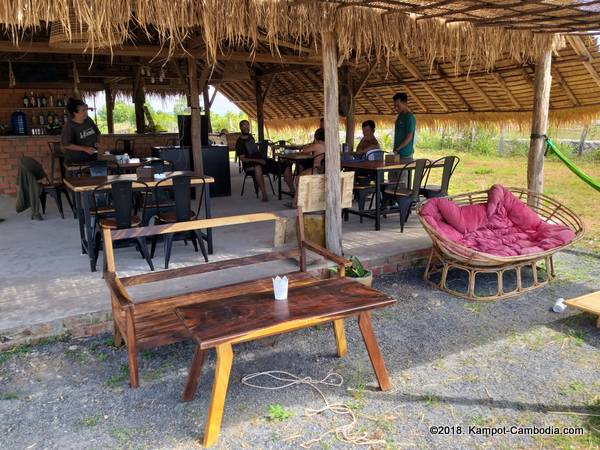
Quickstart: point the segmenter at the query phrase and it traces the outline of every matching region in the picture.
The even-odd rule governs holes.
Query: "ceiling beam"
[[[497,83],[502,87],[505,93],[511,101],[516,108],[521,109],[522,109],[522,106],[510,90],[509,86],[499,73],[491,73],[490,75],[494,78]]]
[[[438,103],[444,111],[450,111],[447,105],[443,99],[425,82],[425,78],[418,68],[402,53],[398,53],[397,57],[401,62],[414,77],[419,81],[423,81],[422,86]]]
[[[362,75],[360,80],[356,88],[353,92],[353,96],[355,97],[359,95],[359,94],[362,90],[367,82],[369,77],[377,66],[377,64],[372,64],[370,68]]]
[[[552,71],[553,75],[556,79],[571,101],[574,106],[580,106],[580,103],[564,78],[557,67],[552,67]]]
[[[594,79],[600,87],[600,76],[597,71],[592,64],[594,60],[587,47],[582,40],[580,36],[567,36],[567,40],[571,46],[577,54],[586,58],[583,64],[586,69]]]

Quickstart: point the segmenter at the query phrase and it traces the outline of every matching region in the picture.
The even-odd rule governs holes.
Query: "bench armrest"
[[[122,308],[127,308],[132,307],[133,303],[123,285],[115,273],[106,271],[104,273],[104,279],[110,290],[117,300]]]
[[[310,241],[302,240],[302,246],[311,251],[318,254],[323,257],[335,263],[340,267],[351,267],[353,262],[332,252]]]

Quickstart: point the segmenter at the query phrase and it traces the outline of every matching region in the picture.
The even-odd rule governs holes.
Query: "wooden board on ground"
[[[597,321],[596,326],[600,329],[600,291],[599,291],[571,299],[565,301],[564,303],[571,307],[578,309],[583,311],[597,316]]]

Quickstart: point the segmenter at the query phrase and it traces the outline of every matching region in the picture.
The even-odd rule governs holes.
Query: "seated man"
[[[365,155],[369,150],[376,149],[381,149],[380,145],[374,134],[375,130],[375,124],[373,120],[368,120],[362,123],[363,137],[359,143],[356,149],[356,153],[361,155]]]
[[[325,150],[325,133],[323,127],[316,130],[313,143],[306,146],[303,149],[299,154],[306,154],[314,156],[314,158],[303,161],[299,161],[299,166],[298,175],[300,176],[304,175],[319,174],[322,166],[324,166]],[[297,198],[294,195],[293,207],[296,207]],[[296,181],[297,184],[298,177]]]
[[[244,169],[251,167],[254,169],[254,177],[258,187],[262,195],[262,201],[268,201],[268,197],[264,181],[263,174],[278,174],[278,166],[276,161],[261,153],[253,137],[250,133],[250,124],[246,119],[239,122],[241,134],[236,143],[236,154],[242,163]],[[295,190],[289,165],[284,167],[283,176],[291,191]]]

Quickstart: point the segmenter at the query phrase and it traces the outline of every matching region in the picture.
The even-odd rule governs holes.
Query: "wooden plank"
[[[320,211],[325,210],[327,200],[326,197],[326,176],[322,175],[306,175],[299,178],[297,192],[297,203],[304,213]],[[340,189],[341,203],[340,208],[350,208],[352,205],[352,193],[354,178],[354,173],[348,172],[342,172],[336,171],[337,179],[341,178],[340,185]]]
[[[225,260],[173,269],[166,270],[155,272],[151,272],[125,277],[120,279],[124,286],[132,286],[171,279],[184,277],[233,268],[240,267],[273,261],[281,261],[287,259],[297,258],[299,255],[299,251],[296,247],[285,251],[277,251]]]
[[[381,390],[385,391],[389,390],[391,386],[389,380],[387,370],[373,331],[370,312],[366,311],[359,314],[358,322],[362,337],[368,352],[369,357]]]
[[[195,220],[170,224],[115,230],[111,230],[113,240],[164,234],[201,229],[244,224],[261,222],[277,220],[280,216],[275,213],[256,213],[252,214],[247,214],[206,219]]]
[[[580,36],[567,36],[567,40],[578,55],[586,57],[588,61],[584,61],[583,64],[586,69],[592,77],[596,83],[600,86],[600,76],[599,74],[592,64],[594,60],[586,45],[583,42]]]
[[[520,103],[512,93],[510,88],[502,76],[498,73],[491,73],[492,76],[500,86],[503,90],[503,91],[508,97],[516,108],[521,109],[522,107]]]
[[[108,181],[126,180],[133,181],[133,189],[139,189],[145,187],[141,183],[148,185],[151,189],[160,181],[153,178],[140,178],[135,174],[124,174],[122,175],[110,175],[106,177],[96,177],[86,176],[65,178],[64,183],[67,188],[74,192],[88,192],[92,191],[98,186]],[[214,178],[207,176],[202,177],[191,177],[191,184],[195,186],[200,185],[203,183],[209,184],[214,183]],[[178,171],[165,172],[166,176],[183,175],[190,175],[192,172]],[[171,186],[172,182],[163,182],[163,186]]]
[[[338,105],[339,99],[338,87],[337,48],[336,36],[330,31],[324,31],[321,35],[323,56],[322,61],[323,66],[325,141],[326,150],[325,154],[326,188],[326,206],[325,210],[326,224],[326,239],[327,247],[335,253],[342,255],[342,214],[340,180],[339,176],[340,158],[339,131],[339,109]]]
[[[496,106],[492,99],[488,96],[473,78],[469,77],[468,76],[467,80],[472,89],[476,91],[480,96],[488,105],[491,109],[496,109]]]
[[[334,321],[333,322],[333,326],[337,349],[337,353],[339,357],[343,357],[347,356],[347,346],[344,327],[344,319],[339,319]]]
[[[569,98],[573,106],[581,106],[577,98],[557,67],[553,67],[552,72],[554,76],[558,82]]]
[[[196,61],[192,58],[188,58],[187,62],[188,68],[188,76],[190,97],[191,119],[191,143],[194,167],[194,173],[198,176],[202,176],[204,172],[203,167],[201,141],[200,118],[199,91],[199,87],[197,77]]]
[[[188,377],[182,396],[182,401],[189,401],[193,399],[196,391],[203,363],[205,356],[205,352],[197,345],[188,373]]]

